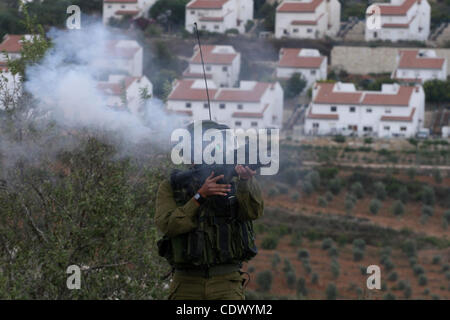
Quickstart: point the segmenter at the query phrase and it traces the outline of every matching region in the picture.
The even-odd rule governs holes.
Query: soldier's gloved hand
[[[210,176],[206,179],[203,185],[198,191],[198,192],[201,196],[205,198],[209,196],[219,195],[223,196],[227,196],[227,192],[231,192],[231,185],[229,184],[217,184],[216,182],[221,179],[224,178],[224,175],[220,175],[216,177],[214,177],[214,172],[212,172]]]
[[[247,166],[243,167],[242,165],[237,165],[235,168],[236,171],[239,177],[239,179],[246,180],[251,179],[255,174],[256,176],[256,171],[252,170]]]

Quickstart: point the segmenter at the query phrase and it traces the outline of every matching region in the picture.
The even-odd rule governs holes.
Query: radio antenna
[[[199,34],[199,33],[196,21],[194,24],[195,27],[198,43],[203,70],[204,78],[206,89],[207,98],[209,114],[209,119],[212,120],[211,115],[211,109],[209,93],[207,81],[206,74],[203,57]]]

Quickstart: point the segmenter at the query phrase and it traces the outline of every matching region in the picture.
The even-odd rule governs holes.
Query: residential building
[[[225,124],[233,128],[281,128],[282,124],[283,106],[283,91],[279,83],[270,83],[251,81],[241,81],[239,88],[218,88],[213,81],[208,80],[208,84],[211,110],[211,119],[218,122]],[[200,120],[209,119],[209,111],[204,80],[184,79],[176,82],[171,93],[168,98],[167,105],[167,110],[181,115],[185,115],[187,120]]]
[[[246,24],[253,19],[254,5],[253,0],[191,0],[186,6],[186,12],[185,27],[188,32],[195,32],[194,24],[196,21],[199,29],[200,30],[219,33],[224,33],[228,30],[235,29],[240,33],[244,33]]]
[[[291,0],[289,1],[284,1],[276,8],[275,38],[280,38],[284,37],[291,38],[314,39],[324,38],[325,36],[334,37],[338,33],[340,26],[341,3],[337,0]]]
[[[306,111],[305,126],[305,134],[312,135],[323,135],[336,134],[364,136],[393,137],[397,136],[412,137],[424,126],[424,112],[425,96],[422,86],[401,86],[397,84],[383,84],[380,91],[357,91],[353,83],[338,83],[316,83],[313,87],[311,103]]]
[[[148,80],[146,76],[134,77],[119,75],[110,75],[108,81],[98,82],[97,88],[105,97],[107,106],[117,109],[123,109],[127,108],[131,113],[140,114],[142,110],[141,108],[142,104],[141,93],[142,89],[146,88],[149,95],[153,95],[153,88],[152,83]]]
[[[28,41],[33,39],[33,35],[6,34],[3,38],[3,40],[0,44],[0,63],[5,62],[9,59],[12,60],[17,59],[21,57],[22,43],[22,38]]]
[[[306,88],[311,87],[313,83],[319,80],[325,80],[327,77],[327,56],[321,56],[319,51],[317,49],[295,48],[281,48],[279,55],[279,60],[276,71],[277,78],[282,79],[289,79],[294,73],[298,73],[307,81]]]
[[[130,16],[134,18],[144,17],[148,17],[148,13],[150,9],[157,0],[103,0],[103,23],[108,24],[111,18],[117,19],[121,19],[125,16]]]
[[[392,79],[396,79],[403,82],[415,82],[422,83],[426,81],[436,79],[445,81],[447,78],[447,60],[444,58],[437,58],[435,50],[423,49],[418,50],[399,50],[396,60],[396,67],[391,76]]]
[[[232,87],[238,82],[239,78],[241,61],[241,57],[240,53],[237,53],[232,46],[206,45],[202,45],[202,53],[205,66],[205,72],[208,79],[212,79],[217,86],[222,87]],[[184,79],[203,79],[204,76],[199,47],[197,44],[194,49],[194,53],[189,62],[189,65],[183,74]]]
[[[104,43],[102,48],[99,53],[98,58],[95,59],[94,64],[98,69],[110,74],[125,74],[134,77],[141,77],[143,74],[143,49],[136,40],[109,40]]]
[[[430,31],[430,23],[431,11],[430,6],[427,0],[391,0],[390,4],[380,3],[373,3],[366,12],[366,24],[365,37],[366,41],[387,40],[394,42],[401,40],[412,41],[427,41]]]

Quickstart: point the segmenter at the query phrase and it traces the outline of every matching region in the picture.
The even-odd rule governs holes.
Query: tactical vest
[[[166,258],[173,267],[178,268],[209,267],[214,265],[239,263],[252,259],[257,253],[252,220],[242,221],[238,219],[237,214],[239,204],[237,200],[236,196],[226,197],[213,196],[207,198],[205,203],[198,208],[197,217],[197,228],[190,232],[176,236],[171,238],[165,237],[159,241],[158,245],[160,255]],[[178,206],[182,206],[193,197],[195,190],[200,189],[200,183],[193,180],[190,186],[182,188],[171,183],[175,200]],[[232,181],[232,190],[231,194],[235,194],[235,183]]]

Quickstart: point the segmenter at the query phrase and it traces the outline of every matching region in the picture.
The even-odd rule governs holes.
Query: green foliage
[[[433,215],[434,211],[433,207],[431,206],[425,205],[423,206],[422,207],[421,212],[423,216],[430,217]]]
[[[276,268],[281,261],[281,259],[278,253],[274,253],[272,257],[272,267],[275,268]]]
[[[334,141],[338,143],[345,143],[346,139],[346,137],[341,135],[337,135],[333,138],[333,142]]]
[[[325,198],[327,202],[331,202],[333,199],[333,194],[329,191],[328,190],[325,194]]]
[[[296,276],[294,271],[292,270],[287,273],[286,274],[286,282],[289,289],[294,289],[294,288],[296,284]]]
[[[168,9],[172,13],[167,17],[168,23],[179,28],[184,27],[185,23],[185,9],[186,5],[190,0],[159,0],[151,7],[149,12],[151,17],[155,19],[162,15],[166,15]]]
[[[269,292],[272,286],[273,276],[271,271],[270,270],[266,270],[261,272],[260,272],[257,274],[256,281],[259,290],[263,292]]]
[[[302,190],[305,194],[310,195],[314,190],[312,183],[308,180],[306,180],[302,182]]]
[[[288,272],[293,270],[293,268],[292,264],[288,258],[285,258],[284,260],[284,264],[283,271],[284,273],[288,273]]]
[[[437,265],[441,263],[442,259],[443,258],[439,255],[434,255],[436,256],[433,256],[432,260],[432,264]]]
[[[340,266],[337,260],[336,259],[332,259],[331,264],[331,272],[334,278],[338,278],[340,274]]]
[[[313,273],[311,277],[311,283],[314,284],[318,284],[319,282],[319,275],[317,273]]]
[[[354,246],[353,251],[353,260],[356,261],[361,261],[364,257],[364,251],[360,250],[362,249],[356,248]]]
[[[383,296],[384,301],[385,300],[396,300],[396,298],[395,294],[391,293],[393,292],[389,292],[387,293]]]
[[[264,238],[261,244],[261,247],[266,250],[275,250],[278,245],[278,236],[276,235],[270,234]]]
[[[329,300],[336,300],[338,293],[336,285],[332,283],[331,283],[327,286],[326,291],[326,299]]]
[[[275,24],[275,17],[277,4],[276,3],[272,4],[266,2],[258,9],[260,10],[255,10],[255,18],[262,19],[263,19],[263,23],[262,23],[264,32],[265,31],[269,31],[274,32]]]
[[[309,258],[309,251],[306,249],[300,249],[297,256],[299,260],[305,259]]]
[[[321,207],[327,207],[328,204],[326,199],[324,197],[320,196],[318,199],[318,205]]]
[[[407,256],[408,257],[415,257],[417,253],[417,246],[416,241],[415,241],[411,239],[406,239],[402,246],[402,250]]]
[[[438,169],[434,169],[432,172],[433,177],[436,183],[441,184],[443,180],[441,173],[442,172]]]
[[[441,103],[446,101],[450,101],[450,81],[447,80],[445,81],[435,79],[435,80],[426,81],[423,87],[425,92],[426,100],[427,102],[436,103]]]
[[[428,282],[427,277],[423,274],[421,274],[418,279],[418,284],[421,286],[425,286]]]
[[[298,231],[294,231],[291,237],[290,245],[295,246],[300,246],[302,243],[302,234]]]
[[[385,200],[386,196],[386,190],[385,185],[381,182],[376,182],[374,185],[374,189],[377,200],[378,199],[382,201]]]
[[[397,272],[393,271],[395,272],[390,273],[388,276],[387,280],[393,282],[397,281],[398,277],[398,276]]]
[[[329,188],[331,192],[335,195],[337,195],[340,193],[342,185],[342,183],[341,179],[337,177],[331,180],[330,180],[329,184]]]
[[[287,99],[293,98],[300,94],[302,92],[306,85],[306,81],[302,76],[300,73],[294,73],[288,80],[286,83],[284,90],[284,94]]]
[[[392,213],[397,216],[402,215],[404,212],[404,207],[403,203],[399,200],[395,201],[392,207]]]
[[[351,187],[351,191],[358,199],[362,199],[364,196],[364,190],[362,184],[359,182],[354,182]]]
[[[423,267],[419,265],[416,265],[413,267],[413,271],[416,276],[421,275],[425,273],[425,271]]]
[[[376,215],[380,209],[382,204],[381,205],[381,201],[377,199],[372,199],[369,204],[369,209],[372,214]]]
[[[429,186],[424,186],[422,189],[422,200],[424,204],[428,205],[433,206],[435,202],[435,195],[434,188]]]
[[[322,250],[327,250],[331,248],[333,244],[333,239],[329,238],[326,238],[322,241],[322,245],[321,246]]]
[[[297,295],[304,297],[306,297],[308,295],[308,291],[306,285],[306,280],[303,278],[299,278],[297,281]]]

